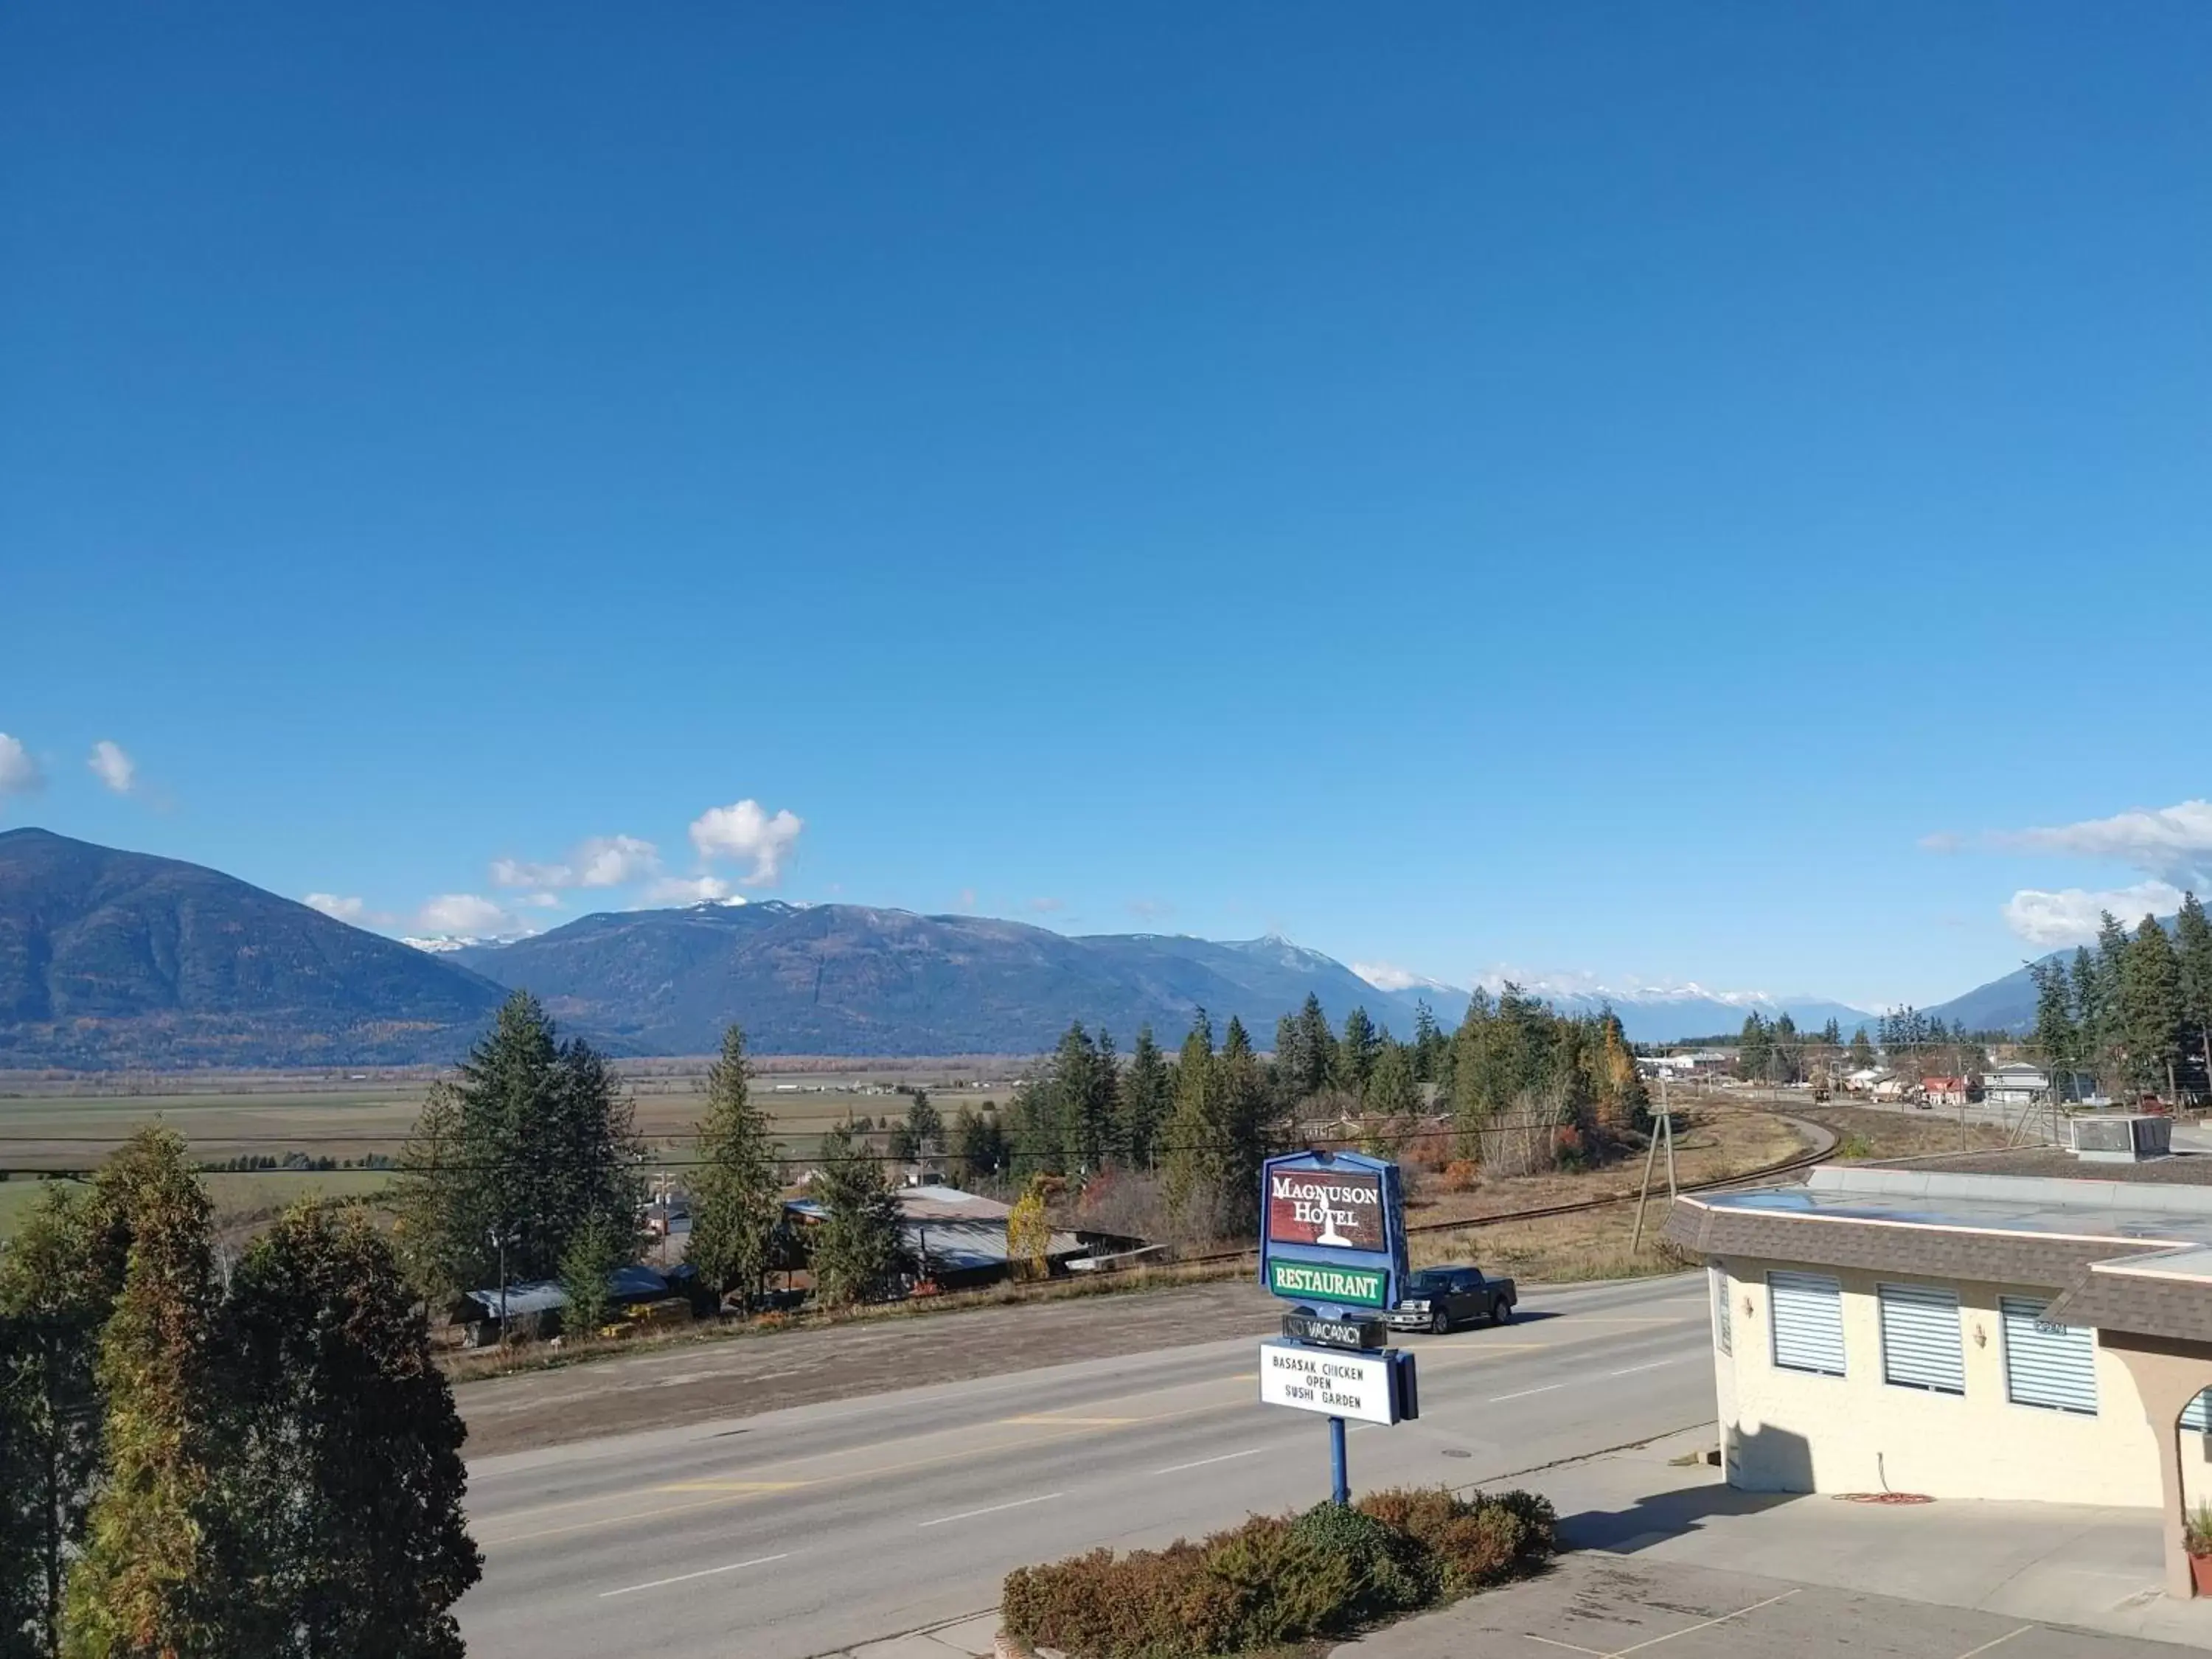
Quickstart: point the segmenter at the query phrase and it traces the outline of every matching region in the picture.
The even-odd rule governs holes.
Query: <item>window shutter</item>
[[[2212,1411],[2208,1411],[2208,1405],[2212,1403],[2212,1389],[2202,1391],[2194,1397],[2179,1419],[2179,1425],[2182,1429],[2204,1435],[2212,1435]]]
[[[1775,1366],[1835,1377],[1845,1375],[1845,1353],[1839,1280],[1826,1275],[1776,1271],[1767,1275]]]
[[[1732,1316],[1728,1275],[1720,1267],[1708,1268],[1713,1298],[1716,1346],[1723,1354],[1732,1354]]]
[[[2040,1299],[2000,1297],[2008,1399],[2014,1403],[2083,1415],[2097,1414],[2094,1335],[2090,1329],[2051,1326],[2041,1321],[2049,1303]]]
[[[1882,1284],[1878,1286],[1885,1382],[1959,1396],[1965,1394],[1965,1376],[1957,1292],[1929,1286]]]

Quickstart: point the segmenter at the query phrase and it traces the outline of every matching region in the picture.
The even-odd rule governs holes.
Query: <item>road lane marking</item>
[[[1154,1475],[1164,1475],[1255,1455],[1267,1449],[1260,1447],[1254,1447],[1237,1451],[1158,1469],[1152,1472]]]
[[[2025,1625],[1958,1656],[1958,1659],[1976,1659],[1976,1656],[1981,1655],[2038,1626],[2031,1625]]]
[[[1522,1632],[1523,1639],[1542,1644],[1592,1656],[1592,1659],[1612,1659],[1603,1650],[1595,1650],[1530,1632]]]
[[[1500,1403],[1528,1397],[1565,1388],[1569,1384],[1563,1382],[1557,1382],[1492,1397],[1485,1403]]]
[[[788,1558],[789,1552],[765,1557],[757,1558],[722,1566],[695,1571],[599,1593],[600,1599],[627,1595],[779,1561]]]
[[[713,1492],[738,1493],[777,1492],[799,1489],[814,1483],[808,1481],[765,1481],[703,1480],[663,1484],[652,1489],[659,1492]]]
[[[1058,1492],[936,1518],[918,1523],[919,1528],[927,1528],[975,1517],[1062,1498],[1066,1493]]]
[[[1015,1416],[1000,1419],[1000,1424],[1055,1427],[1110,1427],[1123,1426],[1147,1420],[1142,1418],[1127,1417],[1079,1417],[1046,1413]]]
[[[1607,1373],[1608,1376],[1619,1376],[1635,1374],[1677,1364],[1686,1363],[1699,1356],[1686,1355],[1662,1359],[1613,1370]]]

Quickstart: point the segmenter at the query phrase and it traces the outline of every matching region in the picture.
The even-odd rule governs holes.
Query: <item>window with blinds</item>
[[[2180,1429],[2203,1435],[2212,1436],[2212,1389],[2199,1393],[2184,1411],[2179,1419]]]
[[[2069,1328],[2046,1323],[2042,1317],[2049,1304],[2047,1300],[2006,1297],[1999,1298],[2008,1396],[2014,1403],[2092,1417],[2097,1413],[2094,1333],[2087,1328]]]
[[[1945,1395],[1963,1395],[1966,1390],[1958,1296],[1954,1291],[1932,1286],[1883,1284],[1877,1287],[1885,1383]]]
[[[1732,1325],[1729,1282],[1725,1272],[1716,1267],[1709,1269],[1713,1303],[1713,1314],[1716,1346],[1722,1353],[1732,1355]]]
[[[1840,1282],[1832,1276],[1774,1270],[1767,1275],[1773,1364],[1778,1368],[1838,1377],[1845,1375],[1845,1355]]]

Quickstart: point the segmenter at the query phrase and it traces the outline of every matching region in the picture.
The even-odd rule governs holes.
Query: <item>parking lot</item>
[[[1598,1550],[1564,1556],[1555,1570],[1537,1580],[1473,1598],[1444,1613],[1419,1619],[1337,1650],[1342,1659],[1560,1659],[1564,1654],[1610,1659],[1649,1653],[1656,1659],[1764,1659],[1771,1655],[1881,1655],[1886,1659],[2177,1659],[2192,1649],[2040,1624],[1998,1614],[1900,1600],[1875,1593],[1792,1583],[1750,1575],[1645,1562]]]

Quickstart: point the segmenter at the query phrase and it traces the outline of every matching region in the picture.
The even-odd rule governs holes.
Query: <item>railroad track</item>
[[[1842,1136],[1839,1130],[1813,1117],[1777,1113],[1786,1121],[1816,1132],[1816,1144],[1804,1152],[1757,1169],[1678,1185],[1677,1192],[1690,1193],[1720,1189],[1780,1177],[1813,1166],[1828,1156]],[[1636,1202],[1636,1194],[1621,1194],[1595,1199],[1523,1209],[1486,1216],[1427,1221],[1409,1224],[1404,1230],[1407,1234],[1468,1231],[1517,1222],[1595,1211]],[[1176,1266],[1243,1260],[1257,1256],[1257,1243],[1234,1249],[1176,1258]]]

